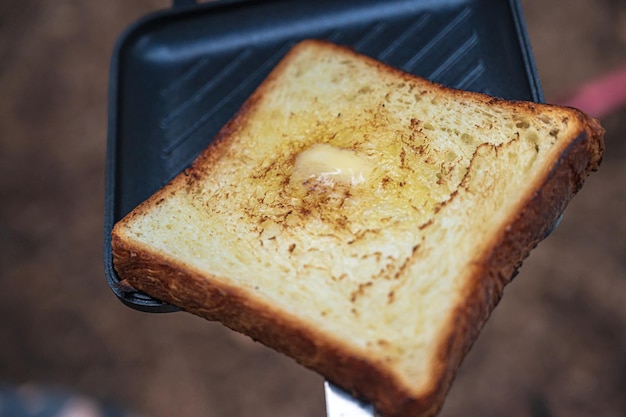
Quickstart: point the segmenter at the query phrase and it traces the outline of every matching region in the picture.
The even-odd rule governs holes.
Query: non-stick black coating
[[[234,1],[230,0],[193,5],[194,1],[176,1],[176,7],[144,18],[129,28],[119,39],[112,57],[110,80],[107,163],[106,168],[104,261],[106,278],[114,293],[128,306],[148,312],[168,312],[177,309],[122,285],[112,266],[110,234],[113,224],[187,166],[210,141],[294,43],[304,38],[320,38],[346,45],[398,68],[452,87],[482,92],[508,99],[542,101],[542,95],[519,4],[514,0],[322,0],[302,1],[282,0]]]

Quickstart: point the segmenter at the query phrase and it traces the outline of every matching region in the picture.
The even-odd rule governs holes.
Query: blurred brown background
[[[169,0],[97,1],[58,0],[0,0],[0,383],[15,386],[30,384],[65,387],[100,401],[114,403],[147,417],[324,416],[322,379],[280,355],[212,323],[185,314],[153,315],[132,311],[117,301],[105,283],[102,265],[103,188],[109,62],[114,41],[129,24],[149,12],[169,7]],[[558,230],[535,251],[505,295],[459,373],[442,413],[446,416],[626,416],[626,107],[601,119],[607,129],[606,161],[571,205]],[[522,5],[547,101],[561,99],[587,81],[626,63],[626,2],[620,0],[522,0]]]

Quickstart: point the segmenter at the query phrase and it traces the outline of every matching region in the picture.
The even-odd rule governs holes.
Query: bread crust
[[[374,407],[385,417],[414,416],[433,416],[440,410],[457,368],[476,339],[483,325],[500,299],[503,289],[532,249],[550,232],[570,200],[582,186],[586,176],[600,165],[604,148],[602,128],[597,121],[576,110],[571,110],[571,123],[578,123],[581,133],[561,151],[554,165],[532,189],[533,193],[523,196],[514,216],[508,219],[509,226],[483,246],[464,289],[464,303],[459,304],[450,318],[439,346],[432,383],[423,392],[413,393],[382,364],[356,354],[350,346],[338,339],[334,339],[308,324],[299,321],[261,300],[249,291],[226,284],[215,277],[194,270],[176,260],[161,255],[150,248],[128,243],[124,233],[124,224],[135,216],[139,216],[167,195],[165,190],[159,191],[116,225],[112,233],[114,265],[119,275],[134,287],[152,296],[209,320],[218,320],[225,325],[283,353],[305,366],[316,371],[355,396],[374,400]],[[216,139],[185,172],[175,178],[167,190],[180,188],[207,175],[215,161],[231,152],[230,145],[238,131],[245,128],[249,116],[266,90],[271,88],[291,59],[289,54],[249,99],[234,118],[221,130]],[[412,76],[386,66],[370,58],[358,56],[384,72],[391,72],[403,79],[437,89],[443,93],[517,109],[522,112],[552,111],[553,106],[522,102],[511,103],[477,93],[453,90]],[[325,43],[325,47],[339,48],[346,53],[343,47]],[[306,47],[307,43],[320,41],[306,41],[294,48]]]
[[[530,253],[555,227],[569,202],[582,187],[587,176],[599,168],[604,150],[604,130],[597,121],[573,108],[575,115],[574,122],[580,125],[581,133],[562,150],[554,166],[544,175],[540,184],[533,188],[534,193],[525,196],[514,216],[508,220],[509,226],[504,229],[489,243],[477,262],[465,289],[464,303],[457,307],[448,324],[448,336],[444,338],[438,350],[442,385],[445,387],[440,394],[444,396],[454,377],[455,371],[472,346],[491,313],[501,299],[504,288],[515,276],[522,263]],[[434,402],[443,405],[443,398]]]

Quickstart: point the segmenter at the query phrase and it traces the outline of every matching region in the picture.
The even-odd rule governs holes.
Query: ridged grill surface
[[[266,0],[262,2],[253,2],[205,4],[192,13],[166,12],[157,19],[138,26],[125,37],[119,49],[119,68],[112,78],[117,94],[112,103],[115,125],[109,126],[113,152],[107,176],[111,204],[106,214],[110,226],[191,163],[285,54],[299,40],[310,38],[324,39],[348,46],[397,68],[448,86],[518,99],[541,100],[524,33],[520,28],[519,10],[514,0],[362,0],[299,2],[280,0]],[[157,311],[170,308],[140,293],[117,293],[130,304],[140,302],[145,309]],[[109,283],[118,282],[109,261],[106,261]]]
[[[424,12],[406,18],[402,23],[379,21],[349,30],[335,30],[323,34],[323,38],[337,43],[350,45],[356,50],[408,72],[418,74],[453,87],[478,91],[490,92],[480,88],[482,77],[485,71],[485,63],[476,50],[480,42],[477,32],[468,23],[474,11],[467,6],[443,18],[435,19],[432,13]],[[270,54],[266,49],[257,50],[251,46],[234,52],[225,60],[213,60],[205,56],[200,56],[160,90],[160,98],[168,104],[162,106],[170,110],[158,120],[165,141],[161,154],[162,159],[170,159],[178,153],[192,154],[197,151],[185,151],[187,141],[195,135],[207,136],[203,126],[222,111],[226,105],[243,101],[295,42],[295,40],[287,40],[273,48]],[[171,167],[176,172],[189,162],[189,156],[173,158],[180,164]],[[219,87],[226,84],[234,86],[229,91],[220,92]]]

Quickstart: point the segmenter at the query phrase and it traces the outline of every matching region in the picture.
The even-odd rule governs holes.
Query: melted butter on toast
[[[296,156],[295,162],[290,182],[301,185],[309,189],[316,189],[333,188],[337,185],[350,186],[354,187],[367,182],[372,170],[370,162],[361,155],[349,149],[343,149],[327,144],[315,144]]]
[[[446,201],[457,188],[466,172],[471,160],[446,149],[428,145],[428,134],[417,121],[389,120],[391,116],[385,115],[386,123],[380,124],[380,114],[387,111],[381,107],[362,112],[354,119],[336,120],[334,124],[319,125],[304,139],[284,147],[280,153],[269,154],[257,163],[246,183],[250,189],[259,190],[255,198],[243,200],[246,213],[260,223],[270,220],[283,226],[283,233],[309,239],[305,235],[333,236],[344,242],[376,239],[379,230],[395,224],[403,230],[416,228],[431,221],[438,207]]]

